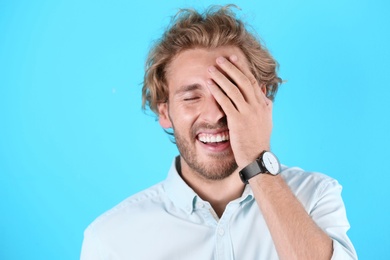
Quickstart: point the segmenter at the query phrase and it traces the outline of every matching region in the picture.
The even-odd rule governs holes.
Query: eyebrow
[[[180,94],[186,92],[188,92],[200,89],[201,87],[201,85],[197,83],[193,84],[187,85],[182,86],[174,92],[176,93],[174,94]]]

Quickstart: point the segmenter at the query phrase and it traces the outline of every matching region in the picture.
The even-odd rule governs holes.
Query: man
[[[322,174],[306,172],[300,169],[281,166],[277,158],[270,150],[273,100],[281,80],[276,73],[277,64],[268,52],[235,16],[229,6],[220,8],[210,8],[203,14],[190,10],[183,10],[174,18],[171,25],[151,51],[148,57],[143,89],[144,107],[148,107],[157,114],[161,127],[172,130],[180,155],[174,160],[166,180],[124,201],[94,221],[86,230],[81,257],[82,260],[99,259],[290,259],[356,259],[356,253],[346,233],[349,227],[340,193],[342,188],[336,181]]]

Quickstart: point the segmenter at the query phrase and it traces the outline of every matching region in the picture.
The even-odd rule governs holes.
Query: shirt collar
[[[239,199],[239,203],[242,204],[244,204],[248,202],[254,198],[253,192],[249,184],[246,184],[242,195]]]
[[[170,169],[168,173],[168,176],[165,182],[165,189],[169,197],[174,204],[185,211],[186,213],[191,214],[194,209],[194,204],[198,195],[187,185],[178,172],[177,168],[180,164],[180,156],[177,156],[173,161]]]
[[[191,214],[195,208],[196,201],[203,201],[195,192],[191,187],[189,187],[179,174],[178,169],[180,166],[180,155],[174,158],[169,171],[167,178],[165,182],[165,189],[171,201],[177,206],[183,210],[188,214]],[[250,201],[254,198],[253,192],[249,185],[247,184],[244,189],[243,193],[241,197],[235,200],[242,205]]]

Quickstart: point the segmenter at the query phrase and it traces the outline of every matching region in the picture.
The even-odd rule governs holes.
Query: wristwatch
[[[273,175],[277,175],[280,173],[281,167],[278,159],[272,152],[268,151],[263,151],[260,156],[256,160],[245,167],[239,172],[240,177],[244,184],[249,184],[248,180],[253,177],[259,174],[267,173]]]

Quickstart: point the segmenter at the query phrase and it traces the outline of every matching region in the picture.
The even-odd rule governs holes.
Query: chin
[[[223,157],[217,157],[219,158],[214,157],[212,160],[206,163],[199,167],[198,167],[197,171],[199,174],[207,179],[212,180],[222,180],[227,178],[233,174],[237,169],[238,167],[234,159]]]

